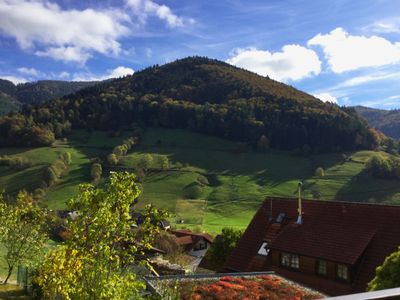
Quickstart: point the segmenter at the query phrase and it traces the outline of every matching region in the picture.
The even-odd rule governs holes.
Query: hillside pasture
[[[127,155],[121,158],[116,169],[134,172],[141,168],[141,162],[151,156],[140,184],[142,192],[139,203],[139,209],[149,202],[160,208],[168,209],[172,214],[171,221],[179,227],[202,229],[216,234],[225,226],[245,228],[266,196],[297,197],[297,189],[299,181],[303,181],[303,197],[310,199],[337,200],[363,202],[391,203],[400,204],[400,186],[397,181],[372,178],[363,171],[366,161],[373,155],[389,155],[381,152],[364,151],[303,156],[290,152],[269,150],[265,153],[257,153],[242,144],[183,130],[171,129],[147,128],[138,146],[134,147]],[[21,189],[32,190],[41,185],[43,171],[63,152],[71,152],[72,162],[65,175],[55,185],[48,189],[43,205],[53,209],[64,209],[66,201],[77,194],[79,183],[90,182],[90,166],[95,158],[104,161],[115,145],[121,144],[131,134],[128,130],[118,135],[96,131],[75,130],[67,139],[55,143],[52,147],[33,148],[0,148],[0,155],[19,156],[27,158],[33,165],[23,170],[14,170],[4,166],[0,166],[0,188],[7,193],[14,193]],[[315,170],[322,166],[325,175],[321,177],[315,175]],[[108,166],[103,162],[104,177]]]

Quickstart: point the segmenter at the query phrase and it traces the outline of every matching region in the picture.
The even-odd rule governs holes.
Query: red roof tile
[[[184,236],[180,237],[177,237],[176,242],[177,240],[178,245],[185,245],[192,244],[193,242],[193,240],[191,236]]]
[[[330,201],[303,200],[303,225],[293,225],[297,218],[297,199],[269,198],[262,205],[255,215],[238,244],[225,264],[225,269],[240,271],[258,271],[271,269],[265,257],[257,255],[259,248],[264,240],[269,241],[269,248],[316,258],[324,259],[351,265],[357,265],[352,286],[352,291],[364,291],[368,282],[374,277],[376,267],[382,264],[386,256],[395,251],[400,244],[400,206],[372,204],[366,204]],[[279,213],[285,213],[286,217],[281,227],[274,223]],[[271,213],[271,199],[273,203]],[[269,221],[272,215],[272,222]]]
[[[182,230],[177,230],[171,231],[171,233],[178,237],[188,236],[197,237],[201,237],[205,239],[210,243],[214,242],[212,236],[206,233],[195,233],[189,230],[185,229],[180,229]]]

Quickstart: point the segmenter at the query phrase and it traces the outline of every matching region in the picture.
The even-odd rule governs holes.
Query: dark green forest
[[[72,128],[80,128],[118,131],[136,126],[157,126],[169,128],[188,128],[193,131],[204,133],[243,142],[255,147],[261,141],[268,146],[276,149],[301,150],[313,153],[362,149],[374,149],[379,143],[380,135],[368,126],[365,120],[359,117],[355,110],[350,108],[341,108],[336,105],[323,102],[290,86],[216,60],[200,57],[190,57],[160,66],[156,65],[129,76],[100,83],[64,97],[53,100],[44,104],[23,106],[20,114],[10,114],[0,120],[0,145],[49,145],[56,138],[66,136]]]

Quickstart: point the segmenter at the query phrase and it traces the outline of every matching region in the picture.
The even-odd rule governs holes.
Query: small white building
[[[188,230],[176,230],[170,232],[176,236],[178,244],[183,248],[187,255],[193,257],[190,263],[190,267],[191,272],[195,272],[198,266],[201,262],[213,242],[213,238],[209,235],[205,233],[195,233]]]
[[[187,254],[195,257],[200,258],[204,257],[206,253],[210,247],[214,239],[209,235],[205,233],[195,233],[188,230],[176,230],[171,232],[173,234],[177,237],[177,243],[184,249]]]

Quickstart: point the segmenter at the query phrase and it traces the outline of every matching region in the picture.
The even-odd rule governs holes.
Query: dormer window
[[[264,241],[259,249],[257,253],[258,255],[267,256],[270,250],[267,248],[268,244],[266,241]]]

